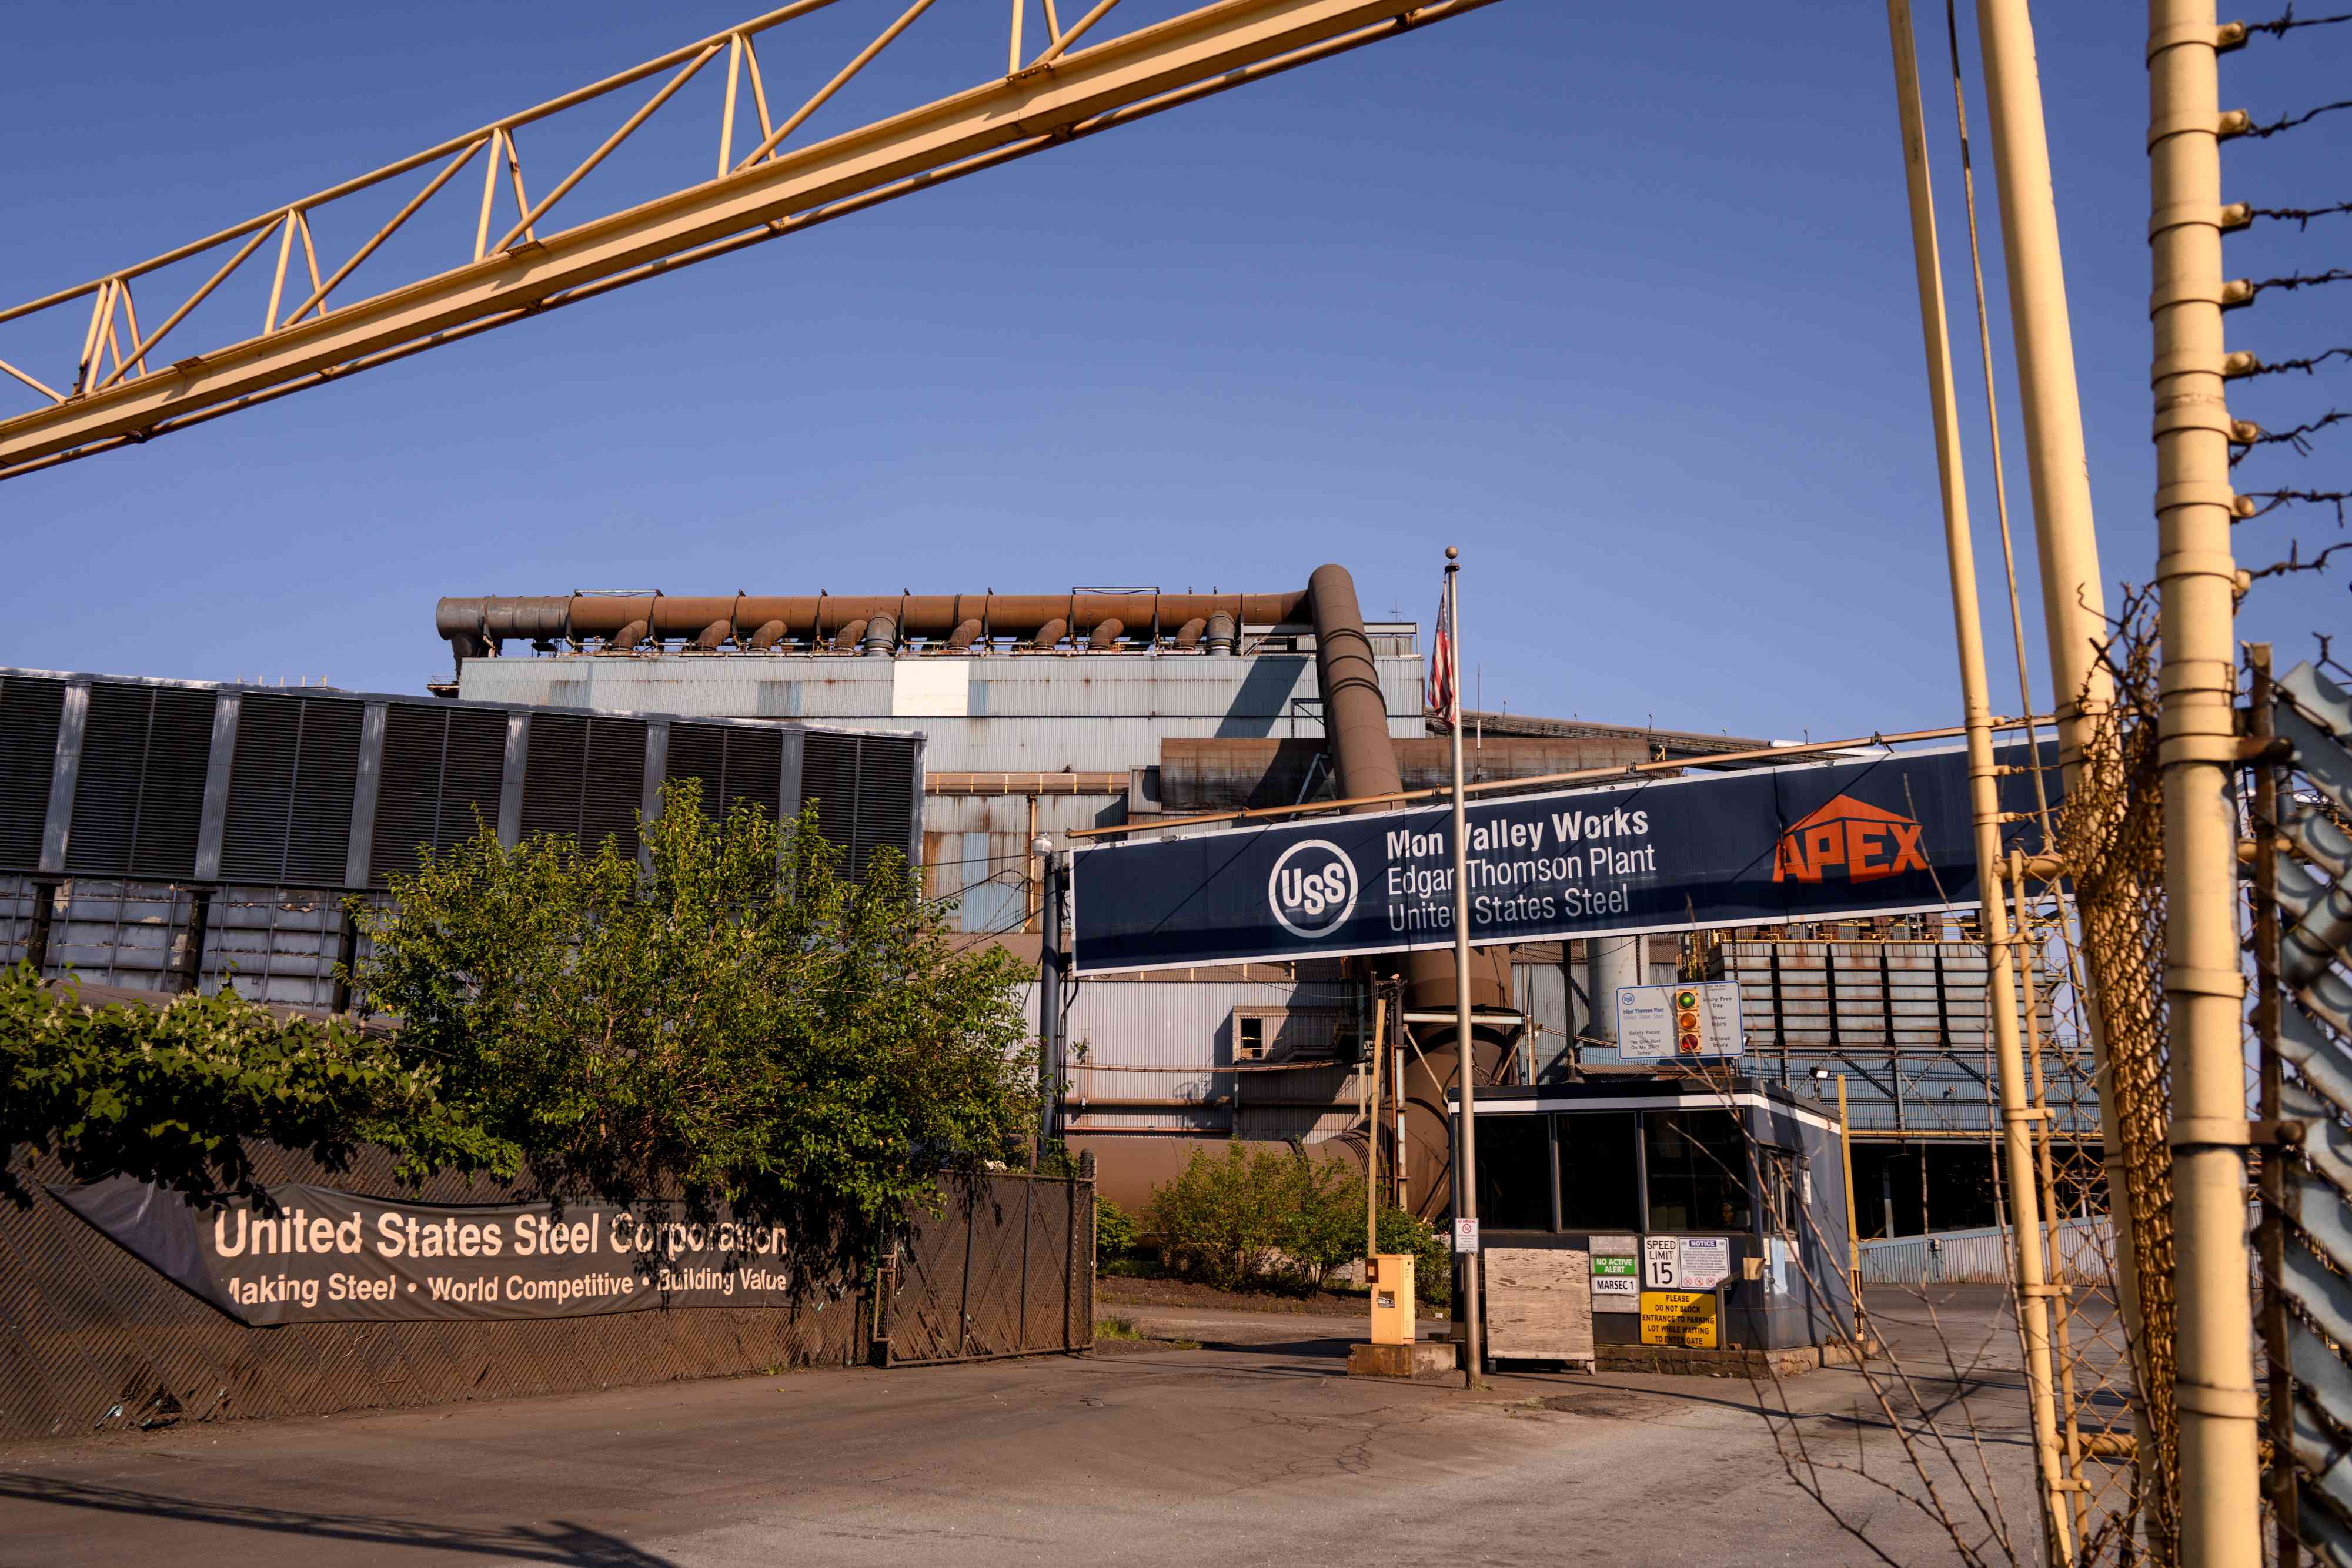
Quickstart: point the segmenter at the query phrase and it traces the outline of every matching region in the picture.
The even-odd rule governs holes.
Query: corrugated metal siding
[[[1530,1044],[1534,1075],[1538,1082],[1552,1074],[1569,1053],[1573,1027],[1566,977],[1558,964],[1513,967],[1514,1005],[1534,1025]]]
[[[1244,1074],[1215,1071],[1233,1063],[1232,1021],[1236,1009],[1321,1009],[1351,1016],[1359,1005],[1360,988],[1349,982],[1139,982],[1080,984],[1071,1005],[1068,1026],[1073,1061],[1070,1106],[1089,1131],[1227,1131],[1233,1115],[1230,1102],[1239,1079],[1240,1134],[1245,1137],[1318,1139],[1344,1130],[1355,1121],[1356,1071],[1348,1066]],[[1087,1101],[1142,1099],[1198,1101],[1202,1109],[1087,1110]],[[1267,1062],[1278,1064],[1311,1029],[1306,1020],[1296,1019],[1269,1042]],[[1020,988],[1024,1016],[1035,1019],[1034,983]],[[1334,1110],[1266,1103],[1275,1101],[1320,1100],[1336,1103]]]
[[[1879,1239],[1860,1243],[1864,1283],[1871,1285],[2006,1284],[2010,1277],[2010,1258],[2014,1244],[2007,1229],[1985,1228],[1924,1236]],[[2113,1276],[2113,1238],[2106,1216],[2064,1221],[2048,1228],[2060,1270],[2061,1283],[2105,1284]]]
[[[1982,946],[1964,941],[1748,941],[1723,943],[1725,976],[1739,983],[1749,1071],[1802,1087],[1817,1069],[1847,1077],[1851,1124],[1859,1132],[1983,1130],[1990,1125],[1991,1103],[1987,970]],[[2068,1132],[2096,1135],[2096,1104],[2086,1058],[2058,1034],[2053,1000],[2063,977],[2046,967],[2037,983],[2036,1014],[2048,1100]]]
[[[1286,653],[1229,658],[1193,654],[1070,656],[1000,655],[971,659],[969,712],[962,716],[898,716],[894,712],[896,659],[854,657],[717,658],[678,655],[620,659],[589,656],[467,659],[460,670],[460,695],[469,700],[552,704],[592,710],[662,712],[700,716],[772,717],[789,711],[811,720],[852,727],[919,728],[928,735],[927,767],[932,771],[1116,770],[1157,764],[1163,736],[1319,738],[1322,711],[1312,654]],[[1404,654],[1376,661],[1393,737],[1408,739],[1423,737],[1419,659]],[[793,688],[788,704],[774,694],[785,685]]]

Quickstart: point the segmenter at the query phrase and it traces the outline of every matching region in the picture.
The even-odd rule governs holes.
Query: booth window
[[[1567,1231],[1638,1231],[1643,1228],[1640,1210],[1636,1112],[1565,1113],[1557,1118],[1561,1226]]]
[[[1477,1116],[1477,1203],[1482,1228],[1497,1230],[1546,1231],[1551,1229],[1550,1170],[1548,1117],[1523,1115]]]
[[[1719,1110],[1647,1112],[1646,1160],[1650,1231],[1741,1229],[1751,1228],[1748,1185],[1748,1155],[1742,1131],[1732,1113]]]

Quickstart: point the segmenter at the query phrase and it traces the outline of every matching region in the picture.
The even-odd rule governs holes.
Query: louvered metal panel
[[[448,709],[407,704],[394,704],[386,711],[372,852],[371,881],[381,885],[391,872],[412,873],[417,866],[419,847],[435,842],[439,809],[443,760]]]
[[[215,697],[212,691],[96,683],[90,686],[89,717],[81,749],[66,868],[76,873],[171,878],[193,874]]]
[[[888,847],[906,858],[915,808],[913,793],[916,743],[899,737],[870,736],[858,738],[857,800],[853,821],[852,873],[862,879],[867,873],[875,852]]]
[[[154,878],[185,878],[193,875],[204,805],[204,795],[217,696],[214,692],[167,688],[155,689],[131,871],[137,876]]]
[[[292,819],[303,706],[299,698],[248,694],[241,697],[222,848],[222,876],[234,879],[275,880],[284,873],[287,836]]]
[[[64,682],[38,677],[11,675],[0,680],[0,865],[27,870],[37,869],[64,698]]]
[[[730,812],[739,802],[757,803],[772,820],[781,810],[782,737],[780,730],[730,727],[725,733],[725,809]]]
[[[444,851],[472,838],[482,825],[497,826],[504,769],[508,719],[504,712],[452,708],[447,712],[447,730],[436,847]]]
[[[445,851],[471,838],[482,825],[496,826],[504,770],[507,716],[501,711],[394,704],[387,711],[383,766],[373,844],[373,879],[380,883],[392,872],[411,872],[416,867],[421,845]]]
[[[699,785],[701,809],[706,818],[719,820],[722,814],[726,728],[720,726],[674,722],[669,727],[665,772],[666,780],[673,782],[692,779]]]
[[[523,783],[520,826],[524,836],[549,831],[572,836],[591,850],[611,836],[625,856],[635,857],[638,845],[638,819],[646,741],[646,726],[643,720],[598,718],[543,713],[532,716]]]
[[[805,737],[801,794],[816,801],[820,832],[842,852],[846,871],[854,878],[864,878],[876,851],[887,846],[911,857],[909,841],[914,831],[915,776],[919,743],[902,737],[811,732]]]
[[[340,883],[346,873],[364,715],[364,705],[351,700],[311,698],[304,700],[299,763],[294,788],[294,807],[288,834],[285,872],[287,878],[308,883]]]
[[[222,877],[234,880],[340,883],[345,875],[363,706],[352,701],[249,693],[241,697],[222,847]]]
[[[527,838],[545,832],[575,836],[579,834],[588,738],[588,720],[583,716],[541,713],[531,716],[522,789],[520,833]]]
[[[804,801],[814,801],[818,831],[841,852],[845,869],[855,875],[855,819],[858,763],[858,737],[851,735],[812,733],[804,743],[801,792]]]
[[[99,684],[89,690],[66,864],[68,870],[80,873],[121,873],[129,869],[135,831],[152,694],[146,689]]]
[[[625,857],[635,858],[638,851],[638,831],[648,729],[643,719],[594,718],[590,720],[579,833],[583,846],[593,848],[611,836]]]

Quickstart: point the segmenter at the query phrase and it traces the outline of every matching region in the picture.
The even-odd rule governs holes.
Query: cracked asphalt
[[[1047,1568],[1089,1563],[1226,1564],[1323,1560],[1819,1564],[1871,1561],[1858,1542],[1790,1483],[1752,1387],[1744,1381],[1615,1375],[1498,1376],[1488,1394],[1346,1378],[1344,1322],[1120,1310],[1146,1329],[1201,1340],[1203,1348],[889,1371],[833,1370],[423,1410],[220,1426],[0,1448],[0,1564],[172,1564],[173,1568],[527,1563],[616,1568],[955,1563],[961,1568]],[[1916,1301],[1891,1295],[1876,1311],[1931,1408],[1967,1406],[1986,1441],[1973,1484],[1998,1489],[2023,1560],[2032,1560],[2029,1456],[2012,1338],[1989,1291],[1938,1296],[1944,1333],[1966,1366],[1954,1377]],[[1828,1368],[1784,1385],[1796,1426],[1821,1454],[1902,1480],[1897,1434],[1853,1371]],[[1899,1563],[1956,1561],[1941,1529],[1868,1481],[1832,1472],[1825,1482],[1848,1521]],[[1937,1477],[1947,1498],[1965,1497],[1948,1469]]]

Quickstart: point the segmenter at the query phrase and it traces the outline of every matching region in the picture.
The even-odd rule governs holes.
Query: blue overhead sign
[[[1475,803],[1467,808],[1467,874],[1473,945],[1828,919],[1969,907],[1979,902],[1965,750],[1959,747],[1719,774],[1703,773]],[[1451,806],[1156,838],[1075,852],[1075,968],[1083,973],[1450,947],[1454,943]],[[1999,779],[2004,812],[2032,806],[2032,780],[2021,774]],[[2032,758],[2024,741],[1996,747],[1997,761],[2017,767]],[[2042,743],[2048,788],[2057,790],[2053,744]],[[2011,823],[2003,841],[2026,846],[2025,829]]]

